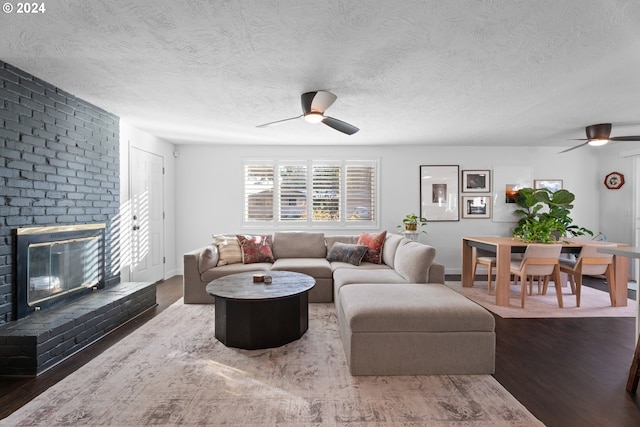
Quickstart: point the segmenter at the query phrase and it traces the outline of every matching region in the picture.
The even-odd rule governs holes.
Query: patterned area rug
[[[585,286],[582,287],[580,307],[576,307],[576,296],[571,294],[570,286],[563,287],[563,308],[559,309],[554,284],[550,284],[546,295],[538,295],[537,286],[534,282],[533,295],[527,295],[525,301],[525,309],[521,308],[521,297],[520,286],[511,285],[510,296],[510,307],[496,306],[494,290],[490,296],[487,291],[487,281],[476,281],[473,287],[463,287],[459,281],[445,282],[451,288],[503,318],[537,318],[584,317],[636,317],[636,304],[635,300],[627,299],[627,307],[611,307],[609,293]]]
[[[278,348],[252,351],[227,348],[214,338],[214,305],[184,305],[180,300],[83,367],[1,422],[2,426],[67,426],[71,425],[164,426],[255,426],[259,425],[304,426],[538,426],[542,425],[490,375],[458,376],[352,377],[349,373],[340,339],[333,304],[310,304],[310,328],[300,340]]]

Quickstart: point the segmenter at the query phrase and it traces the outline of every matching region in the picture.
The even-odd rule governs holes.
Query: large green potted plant
[[[513,232],[513,236],[528,242],[550,243],[569,236],[573,237],[586,234],[593,235],[593,232],[585,228],[573,224],[573,219],[568,215],[573,207],[572,203],[575,199],[575,195],[567,190],[563,189],[553,192],[544,188],[539,189],[523,188],[518,193],[515,199],[516,203],[519,207],[515,212],[520,218]]]
[[[403,228],[407,231],[417,231],[419,227],[423,227],[427,225],[427,219],[419,216],[414,213],[410,214],[407,214],[403,220],[402,219],[402,224],[398,225],[397,228]],[[422,230],[421,231],[426,234],[426,231]]]

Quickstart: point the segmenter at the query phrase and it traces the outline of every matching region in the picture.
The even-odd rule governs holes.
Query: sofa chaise
[[[243,252],[247,236],[214,236],[214,244],[184,254],[184,303],[213,303],[215,299],[206,292],[206,285],[216,278],[239,272],[281,270],[305,273],[315,278],[316,284],[309,294],[309,302],[334,303],[344,349],[351,373],[357,375],[483,374],[495,372],[495,319],[487,310],[444,285],[444,266],[435,260],[435,248],[390,233],[326,236],[322,232],[279,232],[263,237],[261,255],[256,258],[253,252]],[[363,236],[375,237],[367,240],[369,249],[363,244]],[[365,252],[364,261],[359,260],[361,250]],[[371,245],[371,241],[378,241],[378,245]],[[235,237],[243,241],[235,243]],[[227,247],[230,241],[234,249]]]

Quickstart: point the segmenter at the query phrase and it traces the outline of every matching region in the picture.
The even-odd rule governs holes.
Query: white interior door
[[[164,185],[163,173],[164,157],[131,147],[130,153],[131,211],[132,236],[131,245],[131,280],[138,282],[155,282],[164,279],[164,223],[163,195]]]

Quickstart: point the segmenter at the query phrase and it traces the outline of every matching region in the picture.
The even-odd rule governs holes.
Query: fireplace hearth
[[[15,230],[16,246],[15,258],[16,272],[15,288],[18,319],[0,325],[0,375],[36,376],[70,357],[125,323],[135,318],[156,305],[156,284],[143,282],[105,283],[105,223],[67,226],[19,228]]]

